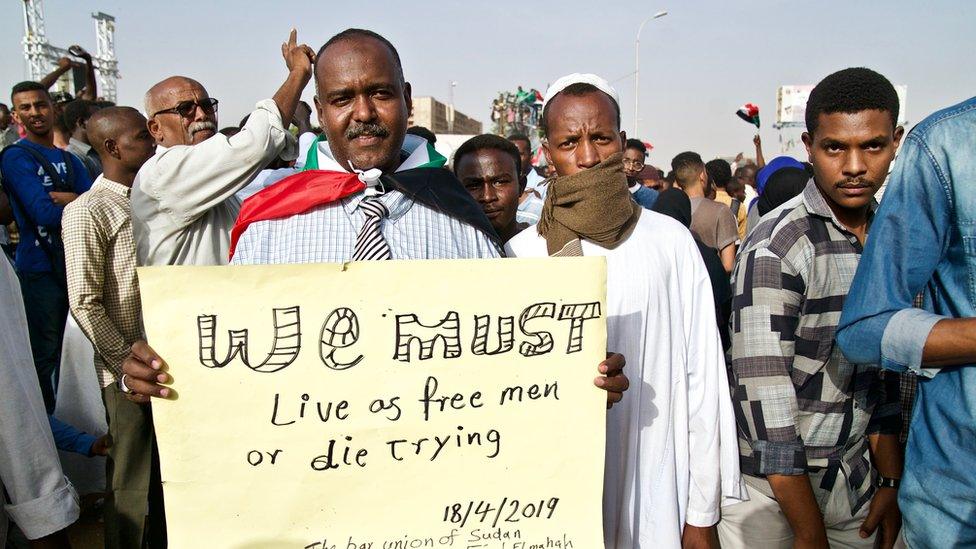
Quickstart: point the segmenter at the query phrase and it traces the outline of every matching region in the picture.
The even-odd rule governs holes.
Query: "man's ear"
[[[894,131],[893,138],[896,151],[899,147],[904,134],[904,127],[900,126],[897,126]]]
[[[619,134],[620,135],[621,149],[622,150],[626,149],[627,136],[625,131],[621,130]]]
[[[121,159],[121,154],[118,148],[117,142],[113,139],[105,139],[103,143],[103,150],[110,156],[117,159]]]
[[[810,133],[806,132],[802,132],[801,139],[805,146],[808,156],[808,160],[812,160],[812,149],[814,145],[813,138]]]
[[[553,165],[553,163],[550,151],[549,144],[547,139],[543,139],[541,143],[542,148],[547,161],[547,165]]]
[[[324,117],[324,111],[323,107],[320,102],[316,93],[313,97],[313,102],[315,107],[316,115],[318,121],[319,127],[324,132],[326,128]]]
[[[404,98],[407,109],[408,118],[413,114],[412,109],[412,88],[409,82],[404,82]]]
[[[153,136],[154,140],[157,144],[162,142],[162,131],[159,123],[155,117],[147,119],[147,128],[150,134]]]

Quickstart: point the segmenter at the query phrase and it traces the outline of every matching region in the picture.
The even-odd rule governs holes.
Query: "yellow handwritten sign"
[[[451,547],[470,549],[590,548],[602,547],[601,507],[606,394],[593,385],[597,366],[606,356],[604,258],[375,262],[284,266],[140,268],[139,272],[148,342],[167,360],[177,398],[152,404],[161,462],[170,545],[174,547],[356,549]]]

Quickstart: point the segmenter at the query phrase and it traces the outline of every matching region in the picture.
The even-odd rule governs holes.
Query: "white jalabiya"
[[[723,498],[746,498],[740,475],[735,427],[724,361],[717,329],[710,282],[699,251],[688,230],[672,219],[644,209],[630,238],[611,251],[583,239],[582,246],[584,256],[606,256],[608,268],[608,350],[623,354],[627,361],[625,371],[631,383],[622,401],[608,411],[606,465],[604,492],[604,530],[606,548],[656,548],[680,547],[683,525],[710,526],[718,522]],[[513,238],[505,248],[508,255],[517,257],[547,256],[546,242],[532,226]]]

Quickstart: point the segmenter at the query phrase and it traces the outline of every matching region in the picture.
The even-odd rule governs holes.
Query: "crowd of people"
[[[709,160],[692,150],[674,156],[667,171],[648,165],[646,145],[622,132],[618,94],[606,80],[593,74],[569,74],[551,84],[541,103],[540,136],[480,134],[461,145],[449,160],[435,150],[430,130],[407,127],[412,95],[394,44],[372,31],[348,28],[315,51],[292,35],[281,47],[288,76],[237,126],[218,130],[217,101],[194,79],[173,75],[150,87],[138,108],[98,102],[93,77],[83,97],[64,102],[48,91],[54,79],[14,85],[9,108],[1,104],[0,220],[18,239],[3,241],[12,261],[0,260],[0,475],[6,504],[0,518],[0,542],[11,518],[8,544],[67,547],[66,529],[80,516],[77,495],[63,473],[55,448],[107,457],[104,520],[106,547],[166,547],[165,516],[150,401],[172,397],[165,361],[145,339],[136,266],[235,265],[383,260],[571,256],[606,257],[608,354],[594,383],[608,394],[603,520],[605,547],[963,547],[976,545],[976,370],[976,98],[935,113],[907,133],[897,123],[900,107],[895,89],[884,76],[866,68],[846,68],[821,79],[806,105],[805,161],[784,156],[765,161],[757,135],[755,159]],[[87,434],[55,418],[61,346],[69,314],[91,343],[109,432]],[[313,78],[318,129],[300,94]],[[540,137],[545,167],[532,165],[533,145]]]

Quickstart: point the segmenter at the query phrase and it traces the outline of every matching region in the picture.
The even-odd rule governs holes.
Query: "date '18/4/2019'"
[[[499,505],[486,501],[469,501],[465,503],[455,503],[444,507],[443,521],[459,525],[462,529],[467,525],[469,520],[483,524],[490,523],[493,529],[500,523],[514,523],[526,519],[538,518],[552,519],[560,498],[554,497],[526,502],[522,502],[517,499],[510,499],[506,497],[502,499]]]

